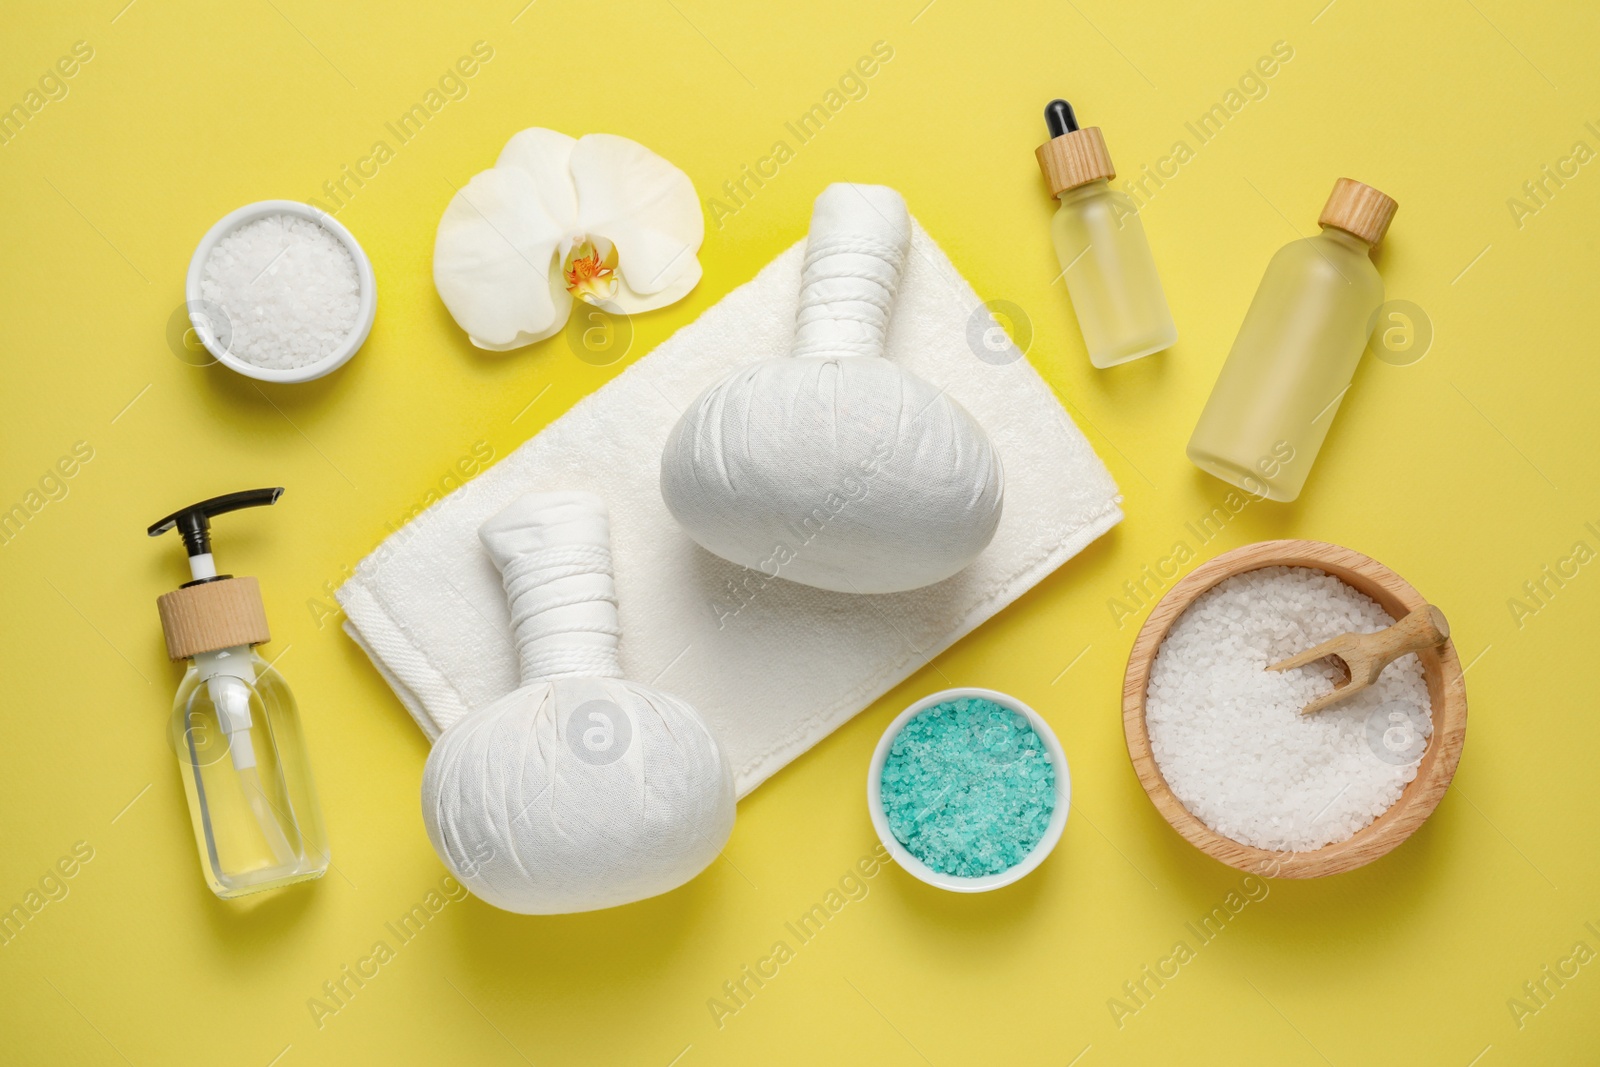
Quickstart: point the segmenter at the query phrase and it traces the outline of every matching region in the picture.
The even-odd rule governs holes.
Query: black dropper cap
[[[211,517],[244,508],[274,504],[284,492],[283,486],[241,491],[211,498],[188,506],[160,520],[148,528],[148,535],[154,537],[175,528],[179,531],[189,557],[212,552],[209,534]]]
[[[1076,131],[1080,128],[1071,104],[1063,99],[1057,99],[1050,102],[1045,109],[1045,117],[1048,130],[1052,138]]]

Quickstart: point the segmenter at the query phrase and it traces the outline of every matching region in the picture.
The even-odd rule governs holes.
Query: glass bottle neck
[[[1058,195],[1057,199],[1060,204],[1069,204],[1103,195],[1109,190],[1108,180],[1102,178],[1094,180],[1079,186],[1064,191]]]
[[[1321,230],[1321,236],[1330,242],[1361,256],[1365,257],[1370,255],[1373,246],[1356,236],[1336,227],[1324,225]]]

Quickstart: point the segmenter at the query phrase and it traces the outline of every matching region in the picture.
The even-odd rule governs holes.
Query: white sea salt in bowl
[[[186,279],[186,302],[191,323],[207,351],[230,369],[257,380],[288,383],[309,381],[333,372],[349,360],[368,338],[376,314],[376,287],[371,262],[352,234],[334,218],[302,202],[268,199],[243,206],[218,221],[201,240],[191,260]]]
[[[1385,670],[1378,693],[1352,696],[1350,704],[1300,718],[1297,707],[1332,683],[1311,669],[1270,676],[1256,668],[1334,635],[1317,629],[1376,631],[1427,602],[1409,583],[1380,563],[1352,550],[1315,541],[1275,541],[1246,546],[1206,562],[1174,586],[1154,608],[1132,647],[1124,689],[1124,728],[1134,768],[1157,809],[1186,839],[1221,862],[1261,875],[1306,878],[1347,871],[1384,855],[1411,834],[1433,811],[1453,776],[1464,740],[1466,705],[1461,666],[1452,644],[1403,658]],[[1169,636],[1174,639],[1166,662],[1160,663]]]

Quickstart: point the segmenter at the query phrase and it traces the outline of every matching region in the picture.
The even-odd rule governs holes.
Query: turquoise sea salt
[[[998,874],[1020,863],[1044,836],[1056,804],[1056,775],[1048,750],[1025,716],[985,698],[951,700],[926,709],[909,720],[893,741],[881,775],[881,803],[893,835],[913,855],[939,873],[967,877]]]

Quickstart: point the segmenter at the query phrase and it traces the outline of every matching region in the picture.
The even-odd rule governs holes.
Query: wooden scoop
[[[1293,657],[1269,666],[1267,670],[1279,672],[1303,667],[1319,659],[1330,659],[1346,676],[1337,682],[1333,691],[1313,700],[1302,709],[1302,714],[1309,714],[1325,709],[1374,684],[1385,667],[1400,656],[1443,645],[1449,638],[1449,625],[1443,613],[1433,605],[1426,605],[1413,611],[1389,628],[1373,633],[1348,633],[1335,637]]]

